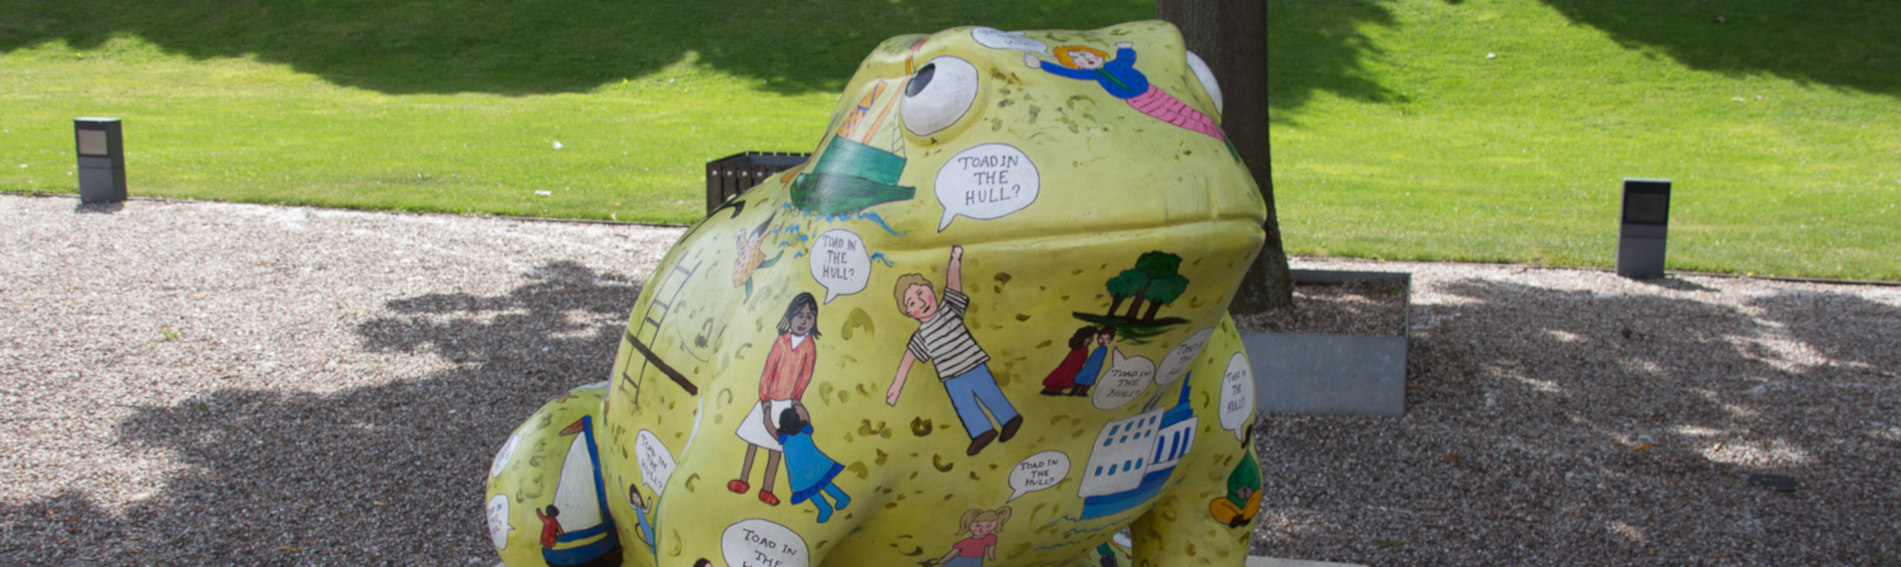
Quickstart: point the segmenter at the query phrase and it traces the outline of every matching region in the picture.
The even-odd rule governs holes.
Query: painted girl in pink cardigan
[[[817,303],[812,293],[800,293],[792,299],[777,329],[779,334],[767,355],[759,386],[759,401],[740,423],[735,434],[749,444],[739,478],[729,481],[728,488],[733,492],[743,494],[751,489],[748,479],[757,451],[763,447],[768,453],[763,485],[758,498],[769,505],[777,505],[781,502],[773,492],[783,452],[774,418],[800,400],[812,377],[816,358],[815,340],[821,335],[816,327]]]

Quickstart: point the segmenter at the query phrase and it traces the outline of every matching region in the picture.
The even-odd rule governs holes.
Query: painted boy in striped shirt
[[[887,394],[887,404],[896,405],[913,364],[920,359],[933,363],[959,418],[971,439],[967,454],[973,456],[994,440],[1007,443],[1016,433],[1024,421],[1001,391],[987,365],[989,357],[975,341],[963,322],[970,300],[961,290],[961,260],[964,248],[955,245],[950,254],[944,295],[940,300],[933,291],[932,283],[921,274],[908,274],[898,277],[894,292],[901,311],[920,322],[920,327],[912,336]],[[992,416],[1000,426],[992,427]]]

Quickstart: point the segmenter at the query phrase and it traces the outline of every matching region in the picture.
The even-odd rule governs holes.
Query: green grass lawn
[[[587,92],[515,96],[487,93],[394,95],[333,85],[317,77],[249,59],[188,60],[162,54],[148,43],[125,37],[82,53],[49,46],[0,61],[0,73],[28,75],[34,87],[2,86],[9,116],[30,116],[31,120],[9,120],[0,138],[6,158],[0,184],[9,190],[76,192],[70,116],[120,116],[125,124],[130,192],[134,195],[405,210],[597,218],[680,223],[705,210],[700,178],[705,161],[745,148],[797,148],[812,144],[829,111],[823,94],[783,95],[736,87],[737,80],[684,63]]]
[[[132,194],[253,202],[687,223],[703,212],[703,162],[744,150],[808,151],[817,142],[839,88],[877,40],[971,23],[1005,28],[1094,27],[1152,16],[1153,2],[1097,0],[936,4],[839,0],[761,6],[740,2],[254,0],[250,1],[0,0],[0,191],[74,193],[71,118],[110,115],[125,119]],[[1901,36],[1892,33],[1901,5],[1883,0],[1656,2],[1641,0],[1285,0],[1270,2],[1270,99],[1277,202],[1289,252],[1399,259],[1445,259],[1607,266],[1613,262],[1619,177],[1675,179],[1669,258],[1671,269],[1901,280]]]
[[[1110,0],[936,5],[840,0],[801,3],[693,2],[476,1],[389,2],[341,0],[226,2],[213,0],[143,3],[126,0],[0,1],[0,191],[75,193],[72,118],[105,115],[124,119],[130,192],[135,195],[421,211],[467,212],[686,223],[704,214],[704,162],[745,150],[810,151],[818,142],[837,95],[864,56],[885,37],[977,23],[1011,28],[1096,27],[1153,16],[1153,2]]]
[[[1614,264],[1621,177],[1660,177],[1674,180],[1668,257],[1670,269],[1901,280],[1901,79],[1901,34],[1893,34],[1901,3],[1861,1],[1796,3],[1742,0],[1718,3],[1562,0],[1362,1],[1270,3],[1270,91],[1276,201],[1289,252],[1396,259],[1443,259],[1599,266]]]

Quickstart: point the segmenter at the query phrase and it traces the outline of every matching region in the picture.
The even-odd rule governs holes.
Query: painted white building
[[[1159,491],[1183,456],[1192,448],[1198,420],[1189,406],[1189,380],[1184,378],[1178,402],[1172,408],[1150,410],[1132,417],[1110,422],[1099,433],[1082,474],[1078,495],[1085,498],[1084,518],[1113,514],[1146,502]]]

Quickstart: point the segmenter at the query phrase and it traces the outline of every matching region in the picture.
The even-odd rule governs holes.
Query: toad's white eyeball
[[[960,58],[949,56],[941,56],[931,60],[917,70],[909,80],[901,105],[901,117],[906,128],[915,135],[928,136],[952,126],[969,111],[978,90],[978,71],[972,64]]]
[[[1187,62],[1195,76],[1200,82],[1204,90],[1212,100],[1218,114],[1222,112],[1223,104],[1223,96],[1219,85],[1213,73],[1206,63],[1196,54],[1191,51],[1186,54]]]

